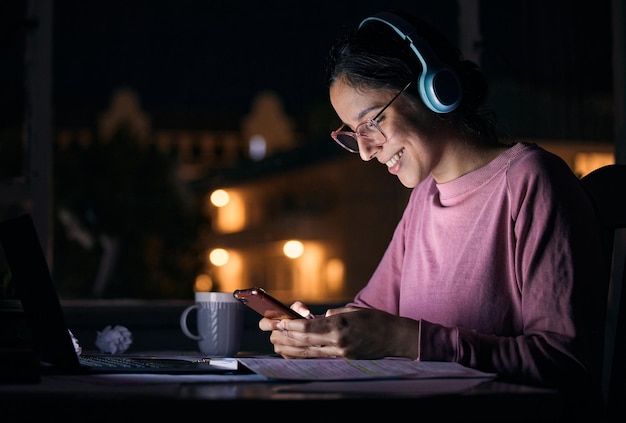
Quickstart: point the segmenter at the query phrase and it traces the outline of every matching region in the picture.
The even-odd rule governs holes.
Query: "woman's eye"
[[[367,128],[371,130],[376,128],[376,125],[380,124],[381,120],[381,118],[380,117],[373,120],[371,120],[367,122]]]

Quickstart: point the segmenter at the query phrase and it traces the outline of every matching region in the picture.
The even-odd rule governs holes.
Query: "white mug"
[[[232,296],[231,292],[195,292],[195,304],[184,309],[180,317],[180,327],[184,334],[189,338],[197,341],[199,350],[205,355],[211,357],[231,357],[236,355],[240,349],[243,327],[243,304]],[[196,313],[197,333],[192,333],[187,325],[188,316],[194,309]]]

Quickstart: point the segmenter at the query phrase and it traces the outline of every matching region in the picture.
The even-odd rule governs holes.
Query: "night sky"
[[[328,99],[324,78],[324,61],[331,43],[343,30],[343,26],[353,24],[366,14],[380,10],[381,3],[372,1],[255,1],[226,2],[190,0],[165,1],[161,0],[110,0],[104,1],[56,0],[55,13],[54,65],[56,98],[61,103],[87,100],[99,103],[108,102],[112,90],[121,85],[131,86],[139,93],[143,103],[152,108],[187,108],[224,109],[246,112],[253,97],[261,90],[275,90],[283,99],[287,110],[294,114],[304,113],[311,104]],[[423,14],[443,17],[450,24],[454,24],[454,15],[442,15],[445,9],[455,12],[455,1],[424,2]],[[386,8],[406,8],[407,4],[416,5],[415,1],[385,1]]]
[[[107,108],[115,89],[126,85],[137,92],[143,107],[150,113],[197,111],[246,115],[255,96],[263,90],[274,90],[282,99],[286,113],[293,116],[305,115],[320,104],[328,104],[323,62],[333,41],[346,27],[357,24],[362,18],[383,8],[411,11],[432,23],[458,43],[457,0],[391,0],[381,1],[335,0],[226,1],[202,0],[54,0],[53,67],[53,99],[57,117],[82,116],[100,112]],[[481,5],[481,63],[489,79],[522,78],[538,85],[565,82],[592,90],[611,91],[610,0],[536,0],[516,1],[482,0]],[[15,24],[19,18],[9,4],[24,4],[25,0],[5,0],[0,7],[0,64],[1,112],[16,108],[23,85],[17,39],[25,31]]]

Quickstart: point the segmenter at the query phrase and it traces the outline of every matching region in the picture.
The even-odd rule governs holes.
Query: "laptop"
[[[239,366],[236,360],[213,360],[194,357],[140,356],[101,354],[82,355],[76,352],[70,331],[66,325],[63,311],[31,214],[24,214],[19,216],[0,222],[0,297],[14,295],[21,304],[29,332],[30,339],[28,340],[41,362],[42,373],[72,374],[117,373],[205,374],[212,374],[250,372],[243,366]]]

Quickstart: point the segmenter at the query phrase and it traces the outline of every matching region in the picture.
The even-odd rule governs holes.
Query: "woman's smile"
[[[398,165],[404,153],[404,149],[402,149],[394,155],[385,163],[388,168],[388,171],[392,174],[397,174],[399,170],[399,166]]]

